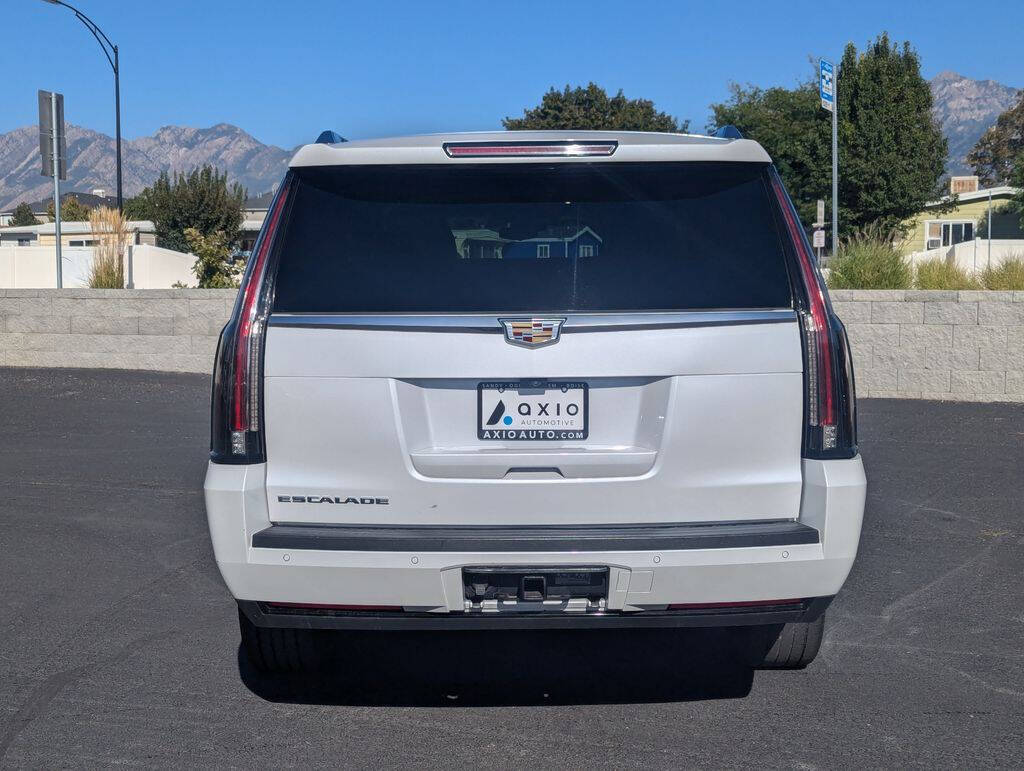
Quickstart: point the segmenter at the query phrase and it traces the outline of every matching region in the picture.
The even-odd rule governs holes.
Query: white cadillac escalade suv
[[[292,669],[313,664],[326,630],[579,628],[733,626],[760,666],[801,667],[812,661],[820,645],[825,608],[844,583],[857,551],[867,484],[857,449],[853,373],[845,330],[837,319],[793,206],[765,150],[731,131],[715,137],[629,132],[505,132],[345,142],[331,133],[297,152],[269,210],[217,353],[212,403],[212,446],[204,494],[217,565],[239,606],[243,648],[257,669]]]

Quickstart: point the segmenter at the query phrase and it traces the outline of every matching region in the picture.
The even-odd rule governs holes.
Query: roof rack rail
[[[743,134],[733,125],[729,124],[724,126],[718,127],[714,134],[715,137],[727,139],[744,139]]]
[[[347,140],[336,132],[331,130],[324,130],[316,139],[315,143],[320,144],[334,144],[346,142]]]

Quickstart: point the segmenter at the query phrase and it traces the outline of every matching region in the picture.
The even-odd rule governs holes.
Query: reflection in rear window
[[[295,170],[296,196],[284,234],[274,307],[278,312],[497,312],[616,311],[789,307],[792,300],[781,246],[761,163],[580,163],[313,167]]]

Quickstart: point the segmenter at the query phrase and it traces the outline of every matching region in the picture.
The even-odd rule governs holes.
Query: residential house
[[[271,191],[246,200],[243,206],[243,221],[240,227],[241,234],[236,256],[248,257],[252,251],[267,214],[268,209],[275,193]]]
[[[952,177],[951,182],[951,193],[943,199],[926,204],[923,210],[908,222],[909,228],[908,234],[902,245],[902,252],[908,254],[939,249],[974,240],[984,232],[983,228],[979,230],[979,223],[986,221],[990,205],[993,210],[993,239],[1024,239],[1018,214],[1000,211],[1020,190],[1006,185],[979,190],[977,177]],[[948,211],[940,211],[956,195],[956,204]]]
[[[482,228],[453,230],[456,250],[463,258],[484,259],[536,259],[559,258],[590,258],[598,256],[602,239],[587,226],[574,231],[559,227],[546,228],[535,237],[519,240],[502,237],[497,231]]]
[[[55,223],[51,222],[32,226],[0,228],[0,246],[54,246],[56,242]],[[61,222],[61,247],[89,247],[98,245],[99,236],[93,232],[90,222]],[[150,221],[141,221],[128,221],[126,225],[129,235],[129,245],[156,245],[155,225]]]
[[[598,256],[602,240],[590,227],[585,226],[577,230],[558,228],[547,228],[535,237],[513,242],[506,247],[504,257],[509,258],[590,258]]]
[[[455,246],[457,253],[466,259],[503,259],[505,246],[510,243],[510,239],[502,238],[497,231],[481,228],[470,228],[468,229],[453,229],[452,233],[455,240]]]

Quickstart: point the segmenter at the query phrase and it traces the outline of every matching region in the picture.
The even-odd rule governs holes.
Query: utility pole
[[[39,90],[38,94],[39,116],[39,133],[41,164],[41,172],[43,176],[52,176],[54,184],[54,207],[56,266],[56,288],[62,288],[62,259],[60,197],[60,179],[66,178],[66,142],[64,128],[63,94]]]
[[[988,190],[987,230],[988,241],[987,248],[988,252],[987,259],[987,264],[988,268],[991,268],[991,257],[992,235],[992,193],[991,186]]]
[[[63,0],[43,0],[53,5],[62,6],[72,11],[93,35],[101,47],[113,71],[115,90],[116,146],[116,174],[117,202],[119,211],[123,211],[122,170],[121,137],[119,71],[119,50],[93,21],[78,9]]]
[[[57,122],[55,119],[52,134],[53,173],[54,187],[54,213],[56,256],[56,288],[62,288],[62,258],[60,196],[60,176],[59,172],[60,160]],[[50,92],[52,114],[57,117],[57,93]]]

